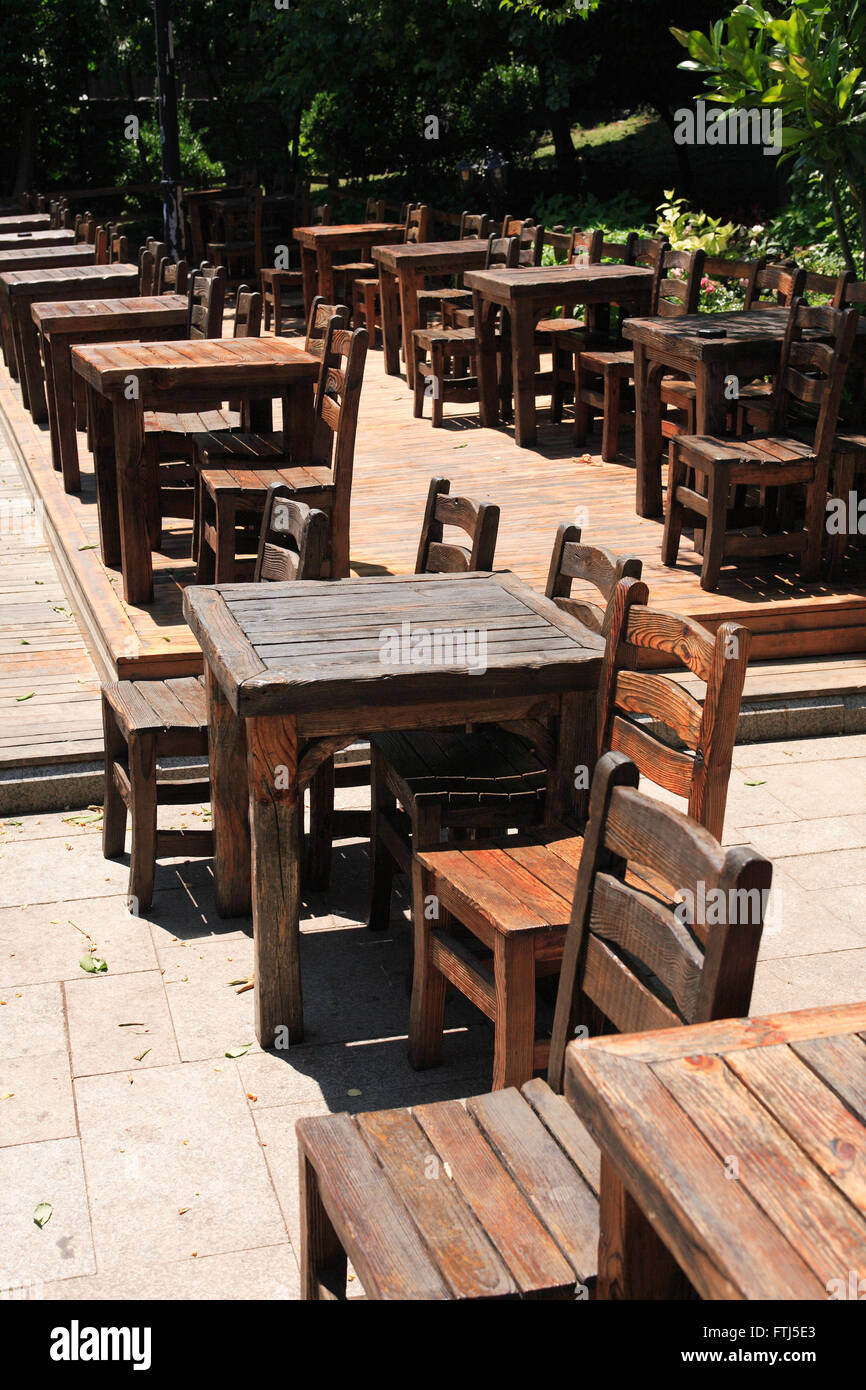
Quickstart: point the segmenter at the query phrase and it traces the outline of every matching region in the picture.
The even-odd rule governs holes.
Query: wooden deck
[[[419,527],[430,476],[450,476],[454,490],[496,501],[502,510],[497,562],[543,588],[555,528],[562,521],[578,521],[587,540],[641,556],[653,605],[695,617],[711,628],[728,617],[743,623],[753,631],[752,660],[773,662],[748,681],[763,698],[866,689],[866,670],[857,656],[866,650],[866,585],[845,580],[835,585],[801,585],[788,562],[771,562],[736,573],[725,569],[718,593],[705,594],[698,585],[699,564],[686,537],[676,571],[660,564],[661,523],[637,518],[634,512],[634,469],[627,435],[619,464],[604,464],[597,453],[574,453],[569,427],[552,426],[541,408],[538,444],[526,450],[515,447],[512,429],[482,429],[474,407],[446,406],[446,427],[433,431],[428,415],[416,421],[404,379],[385,376],[380,348],[368,355],[357,442],[352,515],[352,568],[355,573],[401,573],[413,568]],[[154,556],[155,601],[148,609],[126,606],[119,593],[120,573],[106,570],[99,558],[92,463],[82,434],[78,436],[84,489],[80,495],[66,495],[51,465],[47,427],[35,426],[21,404],[19,389],[0,368],[0,404],[17,439],[31,488],[44,504],[45,530],[62,578],[80,616],[87,644],[101,675],[149,677],[195,673],[202,667],[199,650],[181,616],[181,590],[192,578],[188,522],[169,523],[164,553]]]

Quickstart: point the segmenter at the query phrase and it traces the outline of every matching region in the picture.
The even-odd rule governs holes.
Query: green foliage
[[[723,256],[737,230],[733,223],[722,223],[721,219],[711,217],[705,213],[690,210],[685,199],[676,197],[674,190],[664,190],[665,201],[657,207],[656,234],[665,238],[675,250],[690,251],[700,249],[713,256]]]
[[[205,148],[201,134],[192,129],[188,108],[184,102],[178,102],[178,120],[182,178],[185,184],[192,186],[205,186],[216,183],[225,178],[225,169],[222,163],[211,158]],[[120,158],[121,181],[138,182],[156,182],[161,178],[161,161],[159,129],[155,118],[140,124],[140,141],[124,140]]]

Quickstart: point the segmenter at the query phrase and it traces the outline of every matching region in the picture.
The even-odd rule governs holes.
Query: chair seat
[[[838,434],[834,437],[833,448],[833,453],[852,453],[866,455],[866,434],[862,433],[847,432]]]
[[[390,1111],[302,1118],[295,1126],[307,1184],[315,1186],[315,1201],[323,1203],[343,1250],[356,1267],[368,1298],[393,1300],[430,1299],[437,1300],[543,1296],[573,1298],[578,1285],[587,1287],[596,1274],[598,1235],[599,1151],[571,1107],[542,1081],[533,1079],[524,1085],[470,1098],[466,1103],[450,1100]],[[316,1279],[314,1250],[304,1253]]]
[[[521,809],[540,814],[547,781],[547,768],[526,741],[507,730],[491,725],[468,732],[462,730],[418,731],[374,735],[371,741],[387,761],[389,771],[396,780],[395,790],[404,804],[409,797],[456,807],[482,806]]]
[[[233,411],[220,409],[195,413],[191,412],[183,413],[145,411],[144,416],[145,433],[193,434],[215,431],[226,431],[240,426],[240,413]]]
[[[333,492],[333,473],[325,466],[270,466],[258,465],[254,468],[201,468],[201,485],[211,494],[223,498],[233,495],[249,499],[251,507],[259,508],[263,503],[270,484],[280,482],[292,488],[298,499],[313,505],[309,495],[315,494],[315,504],[326,511],[329,504],[328,494]]]
[[[560,334],[570,332],[578,332],[586,327],[585,322],[580,319],[568,317],[540,319],[535,326],[536,334]]]
[[[456,304],[464,304],[471,307],[472,301],[472,292],[461,288],[451,287],[436,289],[426,289],[417,291],[417,295],[419,304],[435,304],[442,301],[446,301]]]
[[[477,344],[477,336],[474,327],[452,328],[432,328],[420,328],[413,331],[413,337],[419,345],[429,349],[435,341],[446,348],[473,347]]]
[[[580,351],[580,365],[582,371],[596,372],[600,374],[613,371],[625,378],[634,374],[634,355],[632,350],[628,349],[619,350],[615,349],[606,350],[592,348]]]
[[[444,907],[470,928],[480,920],[490,933],[508,935],[514,932],[556,936],[558,950],[569,922],[584,837],[561,823],[535,829],[490,846],[479,840],[464,847],[454,846],[420,852],[416,858],[431,875],[432,889],[439,897]]]
[[[333,491],[334,483],[333,471],[326,465],[297,463],[290,458],[281,431],[259,434],[221,431],[204,434],[196,438],[197,453],[201,466],[203,483],[214,492],[255,492],[264,495],[272,482],[285,482],[299,493]]]
[[[269,286],[278,285],[282,286],[293,285],[303,285],[303,272],[298,269],[263,268],[260,272],[262,283]]]
[[[204,678],[200,676],[165,680],[122,681],[109,683],[103,686],[103,692],[127,738],[130,734],[145,731],[166,733],[178,730],[199,730],[207,728],[207,703]]]
[[[706,472],[717,466],[724,466],[738,473],[756,472],[762,475],[753,479],[737,477],[737,481],[754,481],[773,486],[772,473],[802,468],[804,478],[808,477],[815,460],[813,446],[809,441],[790,436],[756,436],[747,440],[740,440],[711,436],[680,436],[676,444],[686,465]]]
[[[373,278],[377,278],[377,268],[375,263],[362,261],[348,262],[340,264],[334,264],[332,268],[335,275],[339,274],[368,275]]]

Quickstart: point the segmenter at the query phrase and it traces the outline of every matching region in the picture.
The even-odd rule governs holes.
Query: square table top
[[[638,1034],[602,1037],[569,1044],[566,1057],[566,1096],[702,1298],[827,1299],[832,1280],[847,1281],[850,1270],[866,1273],[866,1002],[844,1006],[721,1021]]]
[[[771,305],[761,309],[692,314],[670,318],[650,317],[634,317],[626,319],[622,327],[623,337],[652,349],[671,349],[697,360],[710,361],[736,356],[738,349],[781,344],[791,312],[788,307]],[[698,328],[723,328],[725,335],[713,338],[695,335]],[[857,338],[866,336],[866,317],[857,324]]]
[[[139,296],[108,299],[37,302],[32,305],[31,314],[35,324],[45,334],[60,333],[69,334],[110,329],[118,325],[119,320],[135,322],[145,328],[150,320],[161,325],[185,322],[188,306],[186,295],[166,294],[159,296]]]
[[[585,629],[509,571],[487,573],[380,576],[323,581],[188,587],[184,592],[184,614],[233,709],[241,715],[335,710],[493,698],[535,691],[540,696],[596,686],[604,647],[600,637]]]
[[[123,389],[129,374],[138,377],[140,389],[189,390],[224,387],[282,387],[301,380],[317,380],[321,367],[320,359],[284,338],[239,338],[95,344],[72,347],[72,368],[98,391],[106,394]]]
[[[418,271],[430,266],[454,265],[470,267],[474,264],[482,265],[486,256],[488,244],[487,238],[466,238],[448,241],[405,243],[371,247],[372,260],[392,271],[408,264]]]
[[[18,215],[7,215],[0,218],[0,235],[21,230],[47,230],[50,226],[50,214],[46,213],[32,214],[22,213]]]
[[[567,297],[575,295],[579,298],[596,290],[603,297],[640,293],[656,273],[649,268],[610,264],[575,264],[565,265],[467,271],[464,277],[465,286],[498,303],[506,304],[521,298],[548,297],[553,291],[560,291]]]
[[[293,228],[293,238],[309,248],[314,248],[318,243],[337,248],[344,246],[353,246],[381,236],[382,240],[403,236],[405,228],[403,223],[376,223],[318,225]]]
[[[75,245],[75,234],[72,229],[58,228],[53,229],[47,228],[34,231],[5,232],[0,228],[0,250],[11,250],[20,247],[45,247],[67,245]]]
[[[66,266],[50,265],[36,269],[3,272],[0,276],[0,284],[10,296],[26,295],[35,296],[44,290],[48,295],[61,294],[70,287],[86,285],[87,281],[96,281],[104,284],[132,282],[137,286],[140,273],[138,267],[129,263],[114,263],[107,265],[86,264]]]

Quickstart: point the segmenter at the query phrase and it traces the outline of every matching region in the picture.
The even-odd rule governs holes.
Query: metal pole
[[[158,104],[162,173],[161,185],[163,208],[163,238],[172,259],[179,260],[182,254],[181,179],[173,37],[173,31],[169,16],[170,0],[154,0],[154,12],[158,89]]]

